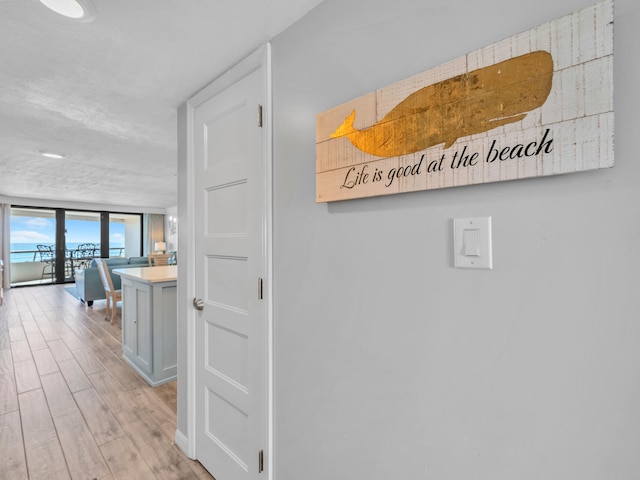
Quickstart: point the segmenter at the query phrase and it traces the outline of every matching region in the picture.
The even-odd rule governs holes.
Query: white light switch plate
[[[458,218],[453,220],[454,232],[454,267],[459,268],[492,269],[491,217],[478,217],[474,218]]]

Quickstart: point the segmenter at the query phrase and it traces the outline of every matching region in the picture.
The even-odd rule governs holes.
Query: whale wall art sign
[[[584,171],[613,166],[613,1],[608,0],[487,47],[319,114],[316,120],[316,202],[324,202]]]

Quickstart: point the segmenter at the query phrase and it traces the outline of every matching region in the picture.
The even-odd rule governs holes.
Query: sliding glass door
[[[81,211],[67,211],[65,213],[65,256],[66,260],[65,265],[66,270],[65,275],[65,281],[74,281],[76,271],[87,268],[93,258],[101,258],[101,216],[99,212]]]
[[[56,211],[47,209],[23,208],[12,208],[10,226],[10,253],[11,275],[11,286],[21,285],[55,283],[56,279],[55,263],[56,253]]]
[[[11,208],[10,238],[11,258],[11,286],[73,282],[77,271],[88,267],[94,258],[123,257],[140,256],[142,251],[142,215],[122,213],[24,207],[15,207]]]

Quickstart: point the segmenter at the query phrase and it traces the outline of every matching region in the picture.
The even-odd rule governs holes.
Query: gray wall
[[[277,480],[376,479],[603,480],[640,478],[640,313],[638,267],[640,263],[640,163],[638,159],[640,62],[636,53],[640,43],[640,3],[636,0],[617,0],[615,22],[616,166],[610,170],[323,204],[315,204],[315,115],[351,99],[592,4],[592,0],[467,0],[328,0],[273,40],[274,104],[274,199],[275,471]],[[493,216],[494,271],[471,271],[452,268],[452,218],[469,216]]]

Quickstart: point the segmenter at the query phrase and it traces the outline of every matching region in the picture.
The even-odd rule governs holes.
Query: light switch
[[[479,247],[479,229],[465,229],[463,233],[464,248],[464,252],[465,256],[480,256]]]
[[[459,268],[492,269],[491,217],[477,217],[475,218],[462,218],[454,219],[453,223],[454,229],[454,267]]]

